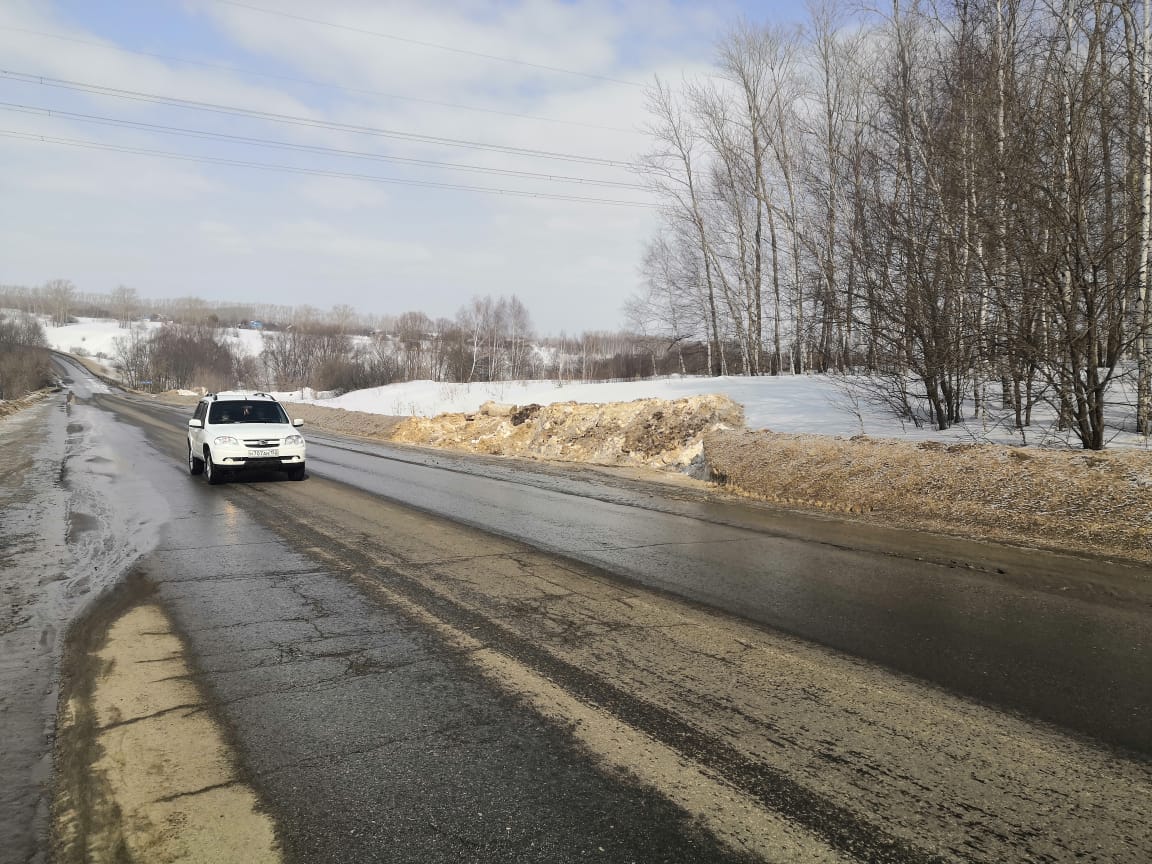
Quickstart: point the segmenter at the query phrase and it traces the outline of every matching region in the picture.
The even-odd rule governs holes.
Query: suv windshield
[[[213,402],[209,412],[209,423],[214,424],[243,423],[289,423],[288,418],[278,403],[269,401],[237,401]]]

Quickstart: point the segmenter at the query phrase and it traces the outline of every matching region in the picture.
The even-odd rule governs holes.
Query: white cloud
[[[434,316],[450,315],[474,294],[518,293],[543,331],[616,328],[623,299],[635,288],[642,244],[656,224],[654,210],[507,197],[61,148],[0,138],[1,231],[34,239],[6,253],[0,280],[35,282],[66,275],[86,290],[103,291],[124,281],[148,296],[240,297],[321,306],[347,302],[374,313],[420,308]],[[146,50],[229,63],[344,86],[560,119],[557,123],[447,108],[171,62],[116,49],[141,46],[109,24],[104,37],[70,26],[49,1],[9,0],[0,11],[0,25],[60,33],[111,47],[56,42],[0,29],[0,49],[8,69],[315,119],[631,162],[647,145],[643,135],[594,127],[636,130],[644,123],[643,89],[464,55],[258,13],[206,0],[187,0],[184,9],[219,32],[216,43],[146,42]],[[629,3],[516,0],[508,3],[330,0],[324,4],[292,0],[267,6],[365,29],[616,78],[648,81],[655,72],[676,79],[684,68],[697,68],[720,21],[710,4],[687,5],[666,0]],[[258,121],[0,80],[0,100],[166,125],[482,167],[637,183],[629,170]],[[402,179],[646,201],[642,191],[302,153],[0,112],[0,127],[181,153]]]
[[[198,232],[207,249],[219,254],[235,255],[240,254],[250,254],[255,248],[251,237],[247,231],[242,230],[231,224],[211,219],[204,219],[197,226]]]
[[[323,210],[349,211],[356,210],[379,210],[387,206],[391,198],[381,185],[368,182],[347,180],[343,181],[334,181],[326,179],[308,178],[295,183],[296,195],[302,200],[315,205]]]

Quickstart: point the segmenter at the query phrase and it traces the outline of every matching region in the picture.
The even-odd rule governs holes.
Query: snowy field
[[[1011,427],[1011,416],[972,420],[942,433],[928,427],[918,428],[848,395],[841,378],[815,375],[747,378],[735,376],[718,378],[677,376],[632,382],[589,383],[546,381],[525,381],[464,384],[415,381],[352,392],[331,399],[309,390],[277,394],[280,399],[379,414],[428,417],[451,412],[474,412],[486,401],[521,404],[573,401],[585,403],[627,401],[642,398],[674,399],[709,393],[723,393],[744,406],[748,428],[782,432],[848,436],[860,434],[918,440],[1080,446],[1067,432],[1057,433],[1051,428],[1052,411],[1045,406],[1036,406],[1033,425],[1024,440]],[[111,358],[115,352],[114,340],[127,334],[114,320],[81,318],[78,323],[56,328],[45,322],[44,330],[51,346],[62,351]],[[233,329],[224,332],[247,353],[257,357],[262,349],[262,335],[257,331]],[[1108,447],[1148,447],[1148,439],[1117,427],[1110,436]],[[1123,381],[1115,386],[1117,406],[1113,412],[1116,426],[1131,425],[1131,411],[1120,403],[1130,402]],[[162,325],[154,322],[135,325],[151,330]]]
[[[40,319],[45,335],[51,348],[64,352],[93,357],[111,358],[114,354],[114,339],[128,335],[128,330],[120,328],[116,320],[80,318],[76,323],[57,327],[52,325],[45,319]],[[146,329],[146,333],[162,325],[157,323],[141,322],[135,326]]]
[[[128,329],[120,327],[117,321],[110,319],[78,318],[77,323],[56,327],[46,319],[40,319],[51,349],[102,359],[111,359],[115,354],[115,339],[128,336]],[[239,345],[246,354],[258,356],[262,349],[262,334],[258,331],[231,328],[223,331],[234,344]],[[164,325],[158,322],[135,322],[132,327],[141,329],[145,336]]]
[[[941,433],[930,427],[917,428],[849,395],[841,379],[823,375],[768,377],[673,377],[626,382],[561,383],[554,381],[524,381],[462,384],[415,381],[358,391],[331,398],[309,391],[278,394],[285,400],[380,414],[428,417],[450,412],[474,412],[487,400],[521,405],[571,401],[585,403],[627,401],[643,398],[676,399],[699,394],[722,393],[744,406],[747,426],[751,429],[770,429],[776,432],[850,436],[859,434],[906,439],[1079,447],[1079,443],[1065,432],[1057,433],[1051,428],[1052,411],[1041,405],[1034,410],[1034,424],[1024,440],[1011,427],[1011,416],[970,421]],[[1147,440],[1133,433],[1116,430],[1109,446],[1148,447]]]

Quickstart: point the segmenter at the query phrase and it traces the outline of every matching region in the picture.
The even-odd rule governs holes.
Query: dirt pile
[[[446,414],[431,418],[410,418],[400,423],[392,434],[393,441],[426,446],[445,447],[486,454],[516,456],[607,465],[642,465],[656,467],[687,466],[702,455],[702,436],[709,431],[743,428],[743,407],[722,395],[705,395],[676,400],[643,399],[625,403],[590,404],[570,402],[541,405],[514,406],[488,402],[475,414]]]
[[[717,431],[704,436],[705,460],[715,480],[740,493],[774,503],[858,514],[892,524],[970,537],[1152,561],[1152,453],[1141,451],[1072,452],[1023,449],[994,445],[915,443],[858,436],[850,439],[765,432]]]

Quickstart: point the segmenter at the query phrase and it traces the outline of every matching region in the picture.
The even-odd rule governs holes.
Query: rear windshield
[[[212,402],[209,412],[209,422],[213,424],[242,423],[289,423],[288,418],[278,403],[269,401],[238,401]]]

